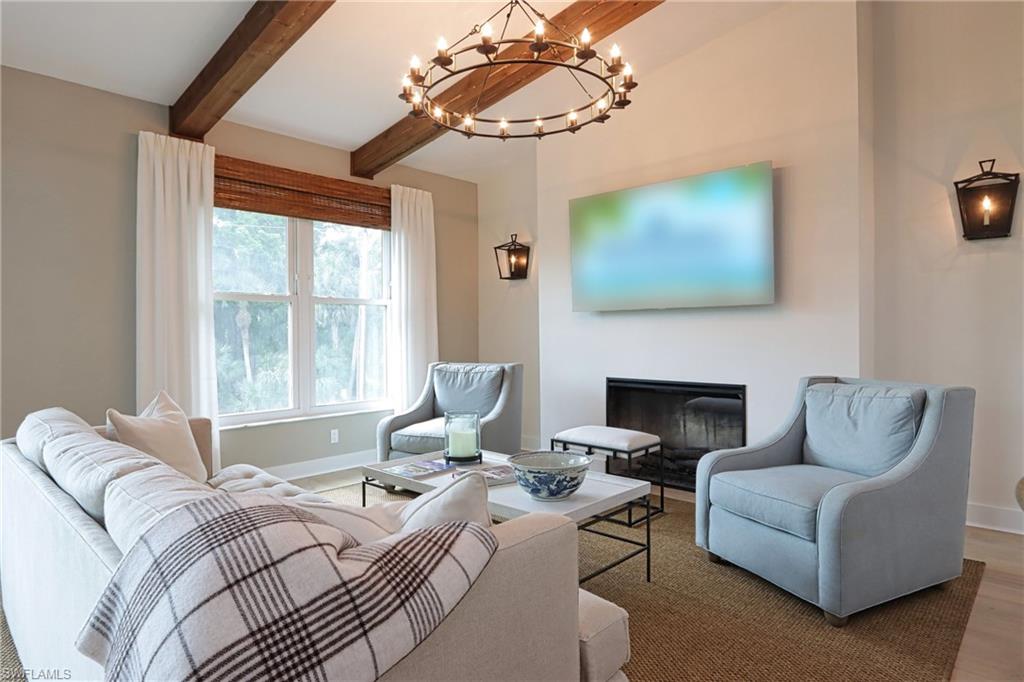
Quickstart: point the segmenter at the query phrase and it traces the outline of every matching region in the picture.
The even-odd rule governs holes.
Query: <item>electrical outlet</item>
[[[339,429],[330,429],[330,444],[337,444],[339,441]]]

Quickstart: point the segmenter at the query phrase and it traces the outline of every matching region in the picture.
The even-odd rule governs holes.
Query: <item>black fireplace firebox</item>
[[[683,382],[620,378],[608,378],[606,388],[606,425],[656,434],[661,438],[663,463],[655,456],[643,457],[633,460],[633,470],[626,471],[626,459],[609,460],[609,472],[641,478],[657,482],[660,474],[659,465],[664,465],[665,486],[691,491],[695,490],[697,463],[702,456],[714,450],[741,447],[746,444],[746,387],[742,385]]]

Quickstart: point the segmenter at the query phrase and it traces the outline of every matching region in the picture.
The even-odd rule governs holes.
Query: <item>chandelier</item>
[[[592,48],[592,37],[586,27],[578,37],[554,23],[525,0],[510,0],[493,14],[450,46],[442,36],[437,40],[436,53],[426,68],[417,56],[412,56],[408,73],[403,76],[400,98],[410,105],[409,115],[418,118],[428,117],[437,126],[461,133],[467,137],[509,138],[541,138],[547,135],[564,132],[574,133],[586,125],[608,121],[613,110],[623,109],[631,103],[630,94],[637,85],[631,64],[625,62],[618,44],[612,46],[606,59]],[[566,70],[583,93],[579,106],[565,111],[521,119],[479,117],[477,110],[491,74],[497,66],[531,64]],[[435,98],[439,87],[452,79],[480,69],[487,70],[472,106],[460,111],[450,110]],[[512,17],[518,10],[533,28],[533,37],[517,38],[506,37]],[[501,31],[496,37],[492,21],[503,13],[505,18]]]

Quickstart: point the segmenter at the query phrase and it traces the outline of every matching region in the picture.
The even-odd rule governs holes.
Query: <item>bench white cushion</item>
[[[556,434],[553,439],[611,450],[628,451],[649,447],[660,444],[660,438],[656,435],[638,431],[614,427],[589,425],[567,429]]]

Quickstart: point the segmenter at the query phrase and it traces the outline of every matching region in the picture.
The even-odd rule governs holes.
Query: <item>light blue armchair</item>
[[[829,623],[841,627],[851,614],[961,575],[975,394],[973,389],[828,377],[802,378],[795,406],[783,429],[760,445],[710,453],[699,460],[696,489],[696,541],[714,562],[725,560],[754,573],[822,609]]]
[[[424,389],[416,403],[404,412],[385,418],[378,423],[377,432],[378,460],[382,461],[444,450],[444,415],[446,411],[474,411],[480,413],[481,449],[512,455],[520,450],[522,425],[523,369],[522,364],[448,363],[430,364]]]

